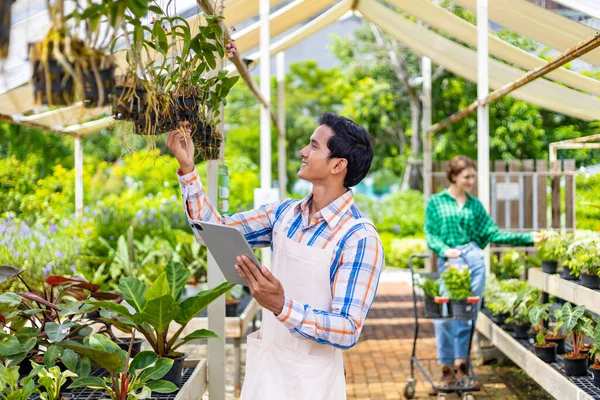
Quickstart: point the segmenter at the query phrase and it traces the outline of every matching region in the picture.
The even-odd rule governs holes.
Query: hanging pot
[[[34,88],[34,98],[37,104],[53,106],[64,105],[71,105],[75,97],[75,90],[73,77],[65,71],[62,65],[61,66],[55,58],[50,58],[44,63],[36,59],[33,63],[31,80]],[[32,50],[35,51],[35,45]]]
[[[588,288],[593,289],[599,289],[600,287],[600,277],[597,276],[599,275],[593,274],[581,273],[581,277],[582,285]]]
[[[542,360],[547,363],[551,363],[556,361],[556,353],[557,343],[545,343],[544,345],[534,344],[534,349],[537,356]]]
[[[576,280],[579,278],[574,274],[573,274],[569,267],[565,266],[564,265],[563,270],[561,277],[566,280]]]
[[[553,274],[557,273],[558,263],[557,261],[542,260],[542,271],[549,274]]]
[[[83,71],[83,86],[85,98],[85,106],[89,108],[94,107],[101,107],[109,103],[109,96],[113,94],[114,90],[114,81],[115,65],[102,69],[98,71],[98,77],[94,74],[93,70],[87,70]],[[102,99],[100,96],[100,88],[102,88],[103,94]]]
[[[587,376],[587,361],[588,357],[584,354],[579,354],[578,356],[570,355],[563,356],[564,368],[566,375],[571,376]]]

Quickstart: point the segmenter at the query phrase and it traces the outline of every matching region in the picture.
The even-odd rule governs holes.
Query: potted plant
[[[548,320],[549,316],[548,309],[550,305],[539,305],[532,308],[529,313],[530,315],[530,320],[536,322],[536,326],[535,330],[537,333],[536,338],[536,342],[534,345],[535,352],[538,357],[547,363],[555,362],[556,358],[556,352],[557,344],[554,342],[547,342],[545,339],[543,321]]]
[[[511,308],[513,309],[511,317],[507,318],[506,322],[513,323],[513,329],[515,338],[520,339],[528,339],[528,331],[531,326],[532,321],[530,319],[529,311],[533,305],[539,301],[539,291],[531,287],[527,287],[527,288],[519,292],[515,298]]]
[[[594,385],[597,387],[600,387],[600,363],[598,359],[598,353],[600,350],[600,324],[597,322],[593,332],[594,345],[590,351],[590,355],[592,360],[592,365],[590,366],[590,370],[593,376]]]
[[[523,252],[512,250],[504,252],[500,258],[496,255],[493,255],[491,261],[491,272],[495,274],[498,279],[519,279],[523,273],[525,268],[523,260],[525,256]]]
[[[43,388],[38,391],[41,400],[64,400],[69,399],[60,391],[67,382],[67,378],[77,377],[78,375],[68,370],[61,372],[60,368],[56,366],[52,367],[47,370],[41,366],[41,370],[37,374],[39,386]],[[39,366],[36,363],[32,362],[34,368]]]
[[[181,373],[183,366],[184,354],[177,351],[182,345],[190,341],[203,338],[219,338],[213,332],[203,329],[197,330],[180,339],[187,324],[202,310],[215,299],[229,291],[235,285],[226,282],[212,289],[201,292],[194,296],[181,300],[183,290],[191,274],[182,264],[173,262],[168,264],[163,273],[148,287],[138,279],[133,277],[122,278],[119,284],[120,291],[127,302],[133,309],[133,313],[124,305],[103,301],[89,301],[88,303],[115,313],[111,321],[114,327],[128,333],[139,331],[145,338],[159,358],[168,358],[174,360],[173,368],[164,378],[181,387]],[[181,326],[173,335],[169,336],[169,327],[174,321]]]
[[[558,264],[566,255],[567,247],[564,242],[564,237],[559,233],[555,231],[546,231],[542,233],[544,240],[539,243],[538,258],[542,259],[542,271],[551,274],[557,273]]]
[[[583,345],[586,334],[591,336],[591,322],[588,318],[584,316],[585,310],[585,306],[580,306],[573,308],[570,303],[565,303],[561,309],[560,315],[563,327],[567,331],[572,343],[572,352],[564,355],[563,359],[565,367],[565,373],[570,376],[583,376],[587,375],[587,354],[580,353]]]
[[[570,269],[572,273],[580,276],[583,286],[593,289],[600,289],[600,279],[598,275],[600,271],[600,249],[597,237],[592,236],[590,237],[584,237],[574,241],[569,247],[567,253],[569,259],[565,263]]]
[[[560,308],[554,310],[553,314],[555,319],[553,329],[551,332],[546,332],[545,339],[550,342],[554,342],[557,343],[557,354],[561,355],[565,353],[565,345],[564,345],[567,335],[563,333],[562,329],[563,323],[561,314],[563,313]]]
[[[447,263],[447,269],[441,274],[442,286],[442,293],[447,294],[450,299],[450,307],[452,311],[452,317],[459,319],[472,319],[476,310],[476,305],[479,301],[479,297],[471,297],[471,290],[470,271],[467,265],[456,265]]]
[[[30,396],[37,392],[38,387],[34,379],[41,368],[41,366],[33,370],[25,377],[19,380],[20,375],[18,366],[6,367],[0,364],[0,399],[5,400],[26,400],[30,398]]]
[[[532,326],[528,334],[529,337],[535,339],[540,332],[544,333],[543,321],[549,320],[549,312],[550,304],[541,304],[535,306],[530,309],[530,319]],[[536,318],[532,318],[532,316],[536,316]]]
[[[430,278],[425,278],[418,280],[417,285],[423,290],[424,296],[425,312],[425,316],[431,318],[440,318],[442,315],[441,303],[436,303],[435,298],[441,296],[440,287],[440,283],[438,279]]]

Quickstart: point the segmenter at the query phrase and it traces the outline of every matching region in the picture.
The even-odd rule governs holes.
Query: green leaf
[[[23,270],[10,266],[0,266],[0,284],[3,283],[9,279],[15,277],[19,275],[23,272]]]
[[[119,289],[124,298],[130,306],[131,305],[137,312],[141,312],[145,308],[146,301],[144,294],[146,291],[146,286],[138,279],[133,277],[129,277],[120,280],[119,285]]]
[[[70,389],[79,388],[105,389],[108,389],[108,387],[102,378],[96,377],[82,377],[84,378],[79,378],[73,381],[73,383],[69,387]]]
[[[111,340],[105,336],[101,334],[93,334],[89,339],[89,345],[95,349],[104,351],[109,352],[123,352],[123,350],[115,343]]]
[[[14,293],[9,292],[7,293],[3,293],[0,297],[0,303],[5,304],[7,304],[12,307],[18,306],[21,302],[21,297]]]
[[[145,369],[157,361],[158,357],[157,354],[151,351],[144,351],[137,354],[134,358],[130,365],[130,370],[132,371]]]
[[[124,361],[120,354],[115,352],[111,352],[101,351],[85,345],[72,341],[65,341],[60,344],[65,348],[71,349],[81,356],[87,357],[92,361],[98,364],[104,368],[109,372],[113,374],[121,372],[124,368]]]
[[[176,391],[180,389],[174,384],[174,383],[166,381],[160,380],[149,382],[145,385],[153,392],[160,393],[171,393]]]
[[[166,272],[162,272],[158,277],[148,289],[144,294],[144,298],[148,301],[156,299],[169,294],[169,284],[167,281],[167,277]]]
[[[77,366],[79,357],[77,355],[74,351],[69,349],[65,349],[62,354],[60,358],[64,365],[66,366],[68,370],[72,371],[76,371]]]
[[[44,365],[48,368],[55,366],[55,360],[59,358],[61,356],[63,349],[61,346],[55,345],[51,345],[46,351],[44,355]]]
[[[81,357],[74,371],[80,378],[89,376],[91,372],[91,361],[89,358],[85,357]]]
[[[142,313],[142,318],[155,328],[160,335],[168,328],[168,326],[180,312],[179,307],[171,295],[167,294],[159,298],[148,301],[144,310]]]
[[[159,7],[154,5],[152,5],[147,9],[152,12],[158,15],[162,15],[164,14],[163,10]]]
[[[220,338],[217,334],[212,331],[205,329],[200,329],[195,331],[184,337],[181,341],[181,343],[186,343],[190,341],[198,339],[211,338],[220,339]]]
[[[170,293],[176,301],[180,301],[179,300],[186,284],[191,276],[191,272],[186,268],[179,262],[170,262],[165,269],[166,277],[168,284]]]
[[[236,285],[225,281],[224,283],[210,290],[203,291],[192,297],[186,299],[180,304],[181,310],[175,319],[176,322],[182,325],[189,323],[194,317],[216,299],[227,292]]]
[[[155,364],[154,366],[144,371],[140,377],[141,382],[147,382],[152,380],[156,380],[160,379],[171,370],[174,360],[167,358],[160,358]]]
[[[72,321],[67,320],[60,325],[54,322],[50,322],[46,323],[46,331],[48,338],[51,342],[59,342],[65,339],[70,332],[71,328],[73,325]]]
[[[162,20],[157,20],[152,30],[153,36],[157,41],[159,50],[162,54],[166,56],[168,49],[168,43],[167,39],[166,34],[162,26]]]
[[[134,315],[132,315],[126,307],[120,304],[115,303],[107,301],[89,301],[88,303],[99,307],[108,310],[116,312],[120,315],[133,321],[134,319]]]
[[[21,344],[18,339],[14,336],[8,334],[0,333],[0,357],[7,357],[18,354],[23,352]]]

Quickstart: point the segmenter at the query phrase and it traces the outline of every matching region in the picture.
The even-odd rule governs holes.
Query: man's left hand
[[[263,266],[262,268],[256,265],[246,256],[237,257],[237,263],[235,267],[240,276],[247,282],[252,295],[260,305],[274,313],[275,315],[279,315],[282,311],[285,299],[284,289],[279,280],[275,278],[269,270]]]

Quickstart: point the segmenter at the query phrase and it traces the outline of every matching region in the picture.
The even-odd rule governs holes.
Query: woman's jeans
[[[435,333],[437,353],[439,363],[445,365],[454,366],[454,359],[465,359],[468,357],[471,328],[473,322],[466,320],[433,320]],[[461,251],[461,257],[446,260],[452,264],[457,264],[468,265],[471,272],[471,289],[473,296],[477,296],[482,297],[485,284],[485,268],[483,251],[474,242],[455,248]],[[438,261],[438,269],[441,273],[446,269],[445,262],[441,257]],[[447,295],[441,282],[441,288],[442,294]]]

